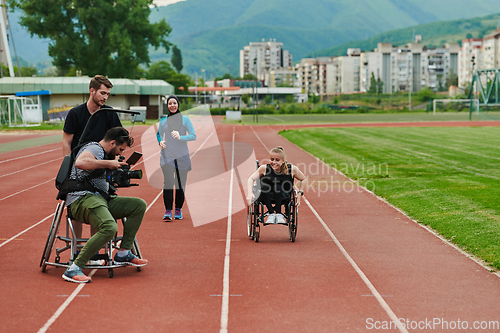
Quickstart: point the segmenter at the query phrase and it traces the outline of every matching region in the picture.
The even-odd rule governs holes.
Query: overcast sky
[[[154,3],[158,6],[164,6],[181,1],[185,1],[183,0],[155,0]]]

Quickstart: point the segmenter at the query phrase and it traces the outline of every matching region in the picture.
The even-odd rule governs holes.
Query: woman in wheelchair
[[[266,206],[269,214],[266,223],[286,223],[281,210],[284,203],[291,198],[291,193],[294,189],[294,180],[296,179],[300,181],[297,199],[297,206],[300,205],[300,199],[303,194],[302,190],[305,178],[304,174],[300,171],[298,167],[287,163],[284,149],[279,146],[269,151],[270,164],[262,165],[248,178],[248,190],[247,201],[249,205],[255,200],[255,195],[253,190],[254,182],[260,181],[260,194],[257,199]]]

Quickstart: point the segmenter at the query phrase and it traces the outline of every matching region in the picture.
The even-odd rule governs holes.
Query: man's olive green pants
[[[126,249],[131,249],[137,232],[142,222],[147,206],[146,202],[143,199],[131,197],[122,197],[114,196],[108,202],[100,195],[87,194],[74,201],[70,206],[71,214],[74,219],[88,223],[97,231],[86,243],[81,251],[75,260],[76,265],[83,268],[93,255],[102,248],[116,235],[118,227],[116,221],[126,217],[123,236],[120,247]]]

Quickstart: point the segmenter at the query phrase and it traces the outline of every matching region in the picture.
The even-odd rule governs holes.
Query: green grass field
[[[462,112],[439,112],[434,115],[432,112],[408,112],[352,114],[306,114],[288,115],[284,114],[276,115],[258,115],[258,123],[254,121],[254,116],[250,115],[243,115],[241,124],[248,125],[255,125],[257,124],[264,125],[297,124],[316,123],[358,123],[381,122],[411,122],[434,121],[489,121],[500,120],[500,112],[488,112],[472,113],[470,120],[469,118],[469,111]],[[226,122],[229,123],[237,123],[235,122]]]
[[[484,260],[496,269],[500,269],[500,127],[418,127],[400,128],[315,128],[285,131],[279,133],[286,138],[337,169],[404,211],[412,218],[423,224],[431,227],[444,237],[468,252]]]

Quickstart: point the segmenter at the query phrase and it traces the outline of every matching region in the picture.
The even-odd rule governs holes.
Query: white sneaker
[[[276,223],[276,214],[272,213],[274,214],[269,214],[268,218],[267,219],[266,223]]]
[[[274,223],[279,223],[286,224],[284,217],[280,212],[279,214],[275,214],[276,216],[276,222]]]
[[[103,260],[89,260],[87,263],[88,266],[102,266],[103,264]]]

